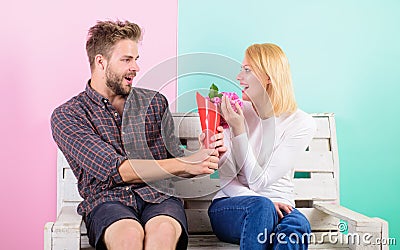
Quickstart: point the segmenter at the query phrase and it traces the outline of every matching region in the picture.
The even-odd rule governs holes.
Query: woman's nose
[[[241,73],[243,72],[239,72],[239,73],[236,78],[237,80],[241,80],[242,78]]]

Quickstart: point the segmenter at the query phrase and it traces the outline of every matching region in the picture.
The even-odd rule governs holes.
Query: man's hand
[[[218,126],[217,129],[217,133],[210,138],[211,141],[210,148],[214,148],[217,149],[219,158],[221,158],[224,153],[228,150],[224,145],[224,129],[222,126]],[[207,136],[203,133],[202,132],[199,136],[200,148],[205,148],[205,144],[204,141],[206,137]]]
[[[287,213],[288,214],[290,214],[292,212],[293,208],[292,206],[282,203],[278,202],[274,202],[275,207],[280,221],[284,216],[282,212],[283,211]]]
[[[214,171],[218,169],[218,160],[219,162],[218,154],[218,150],[214,149],[207,149],[201,148],[199,151],[190,156],[181,158],[184,161],[185,167],[184,169],[185,173],[192,175],[210,174],[214,173]]]
[[[218,126],[217,129],[217,133],[210,138],[211,141],[210,148],[215,149],[213,148],[217,149],[218,153],[218,156],[221,158],[223,154],[227,151],[227,149],[224,145],[224,135],[223,133],[224,129],[222,126]],[[205,137],[205,133],[201,133],[199,136],[199,140],[201,147],[201,148],[205,148],[205,142],[204,144]]]

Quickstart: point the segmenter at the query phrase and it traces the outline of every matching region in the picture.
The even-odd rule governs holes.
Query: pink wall
[[[129,0],[113,2],[107,1],[56,1],[44,0],[30,1],[14,0],[2,5],[0,19],[0,72],[1,96],[0,113],[2,121],[0,122],[1,144],[0,157],[1,179],[0,184],[1,220],[0,233],[1,249],[43,249],[43,229],[45,222],[56,220],[56,146],[51,137],[49,121],[52,110],[57,106],[83,90],[90,74],[84,47],[87,30],[98,20],[113,19],[126,19],[136,22],[145,29],[144,39],[141,46],[139,63],[141,67],[139,76],[166,59],[176,56],[177,46],[177,0],[159,1],[153,0],[149,1]],[[175,97],[175,84],[163,91],[170,99]]]

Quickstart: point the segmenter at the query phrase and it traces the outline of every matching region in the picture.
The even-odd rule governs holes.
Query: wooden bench
[[[386,245],[378,244],[380,239],[388,239],[388,223],[380,218],[370,218],[340,206],[339,197],[339,165],[334,114],[312,114],[317,124],[317,133],[295,168],[295,176],[294,180],[296,199],[295,197],[296,207],[307,217],[311,224],[312,231],[310,248],[329,249],[389,249]],[[46,222],[44,236],[45,249],[53,250],[64,249],[93,249],[89,246],[84,223],[76,211],[76,207],[82,199],[79,195],[77,189],[77,181],[61,152],[59,150],[57,164],[57,212],[58,216],[56,222]],[[189,249],[239,249],[239,246],[221,242],[213,235],[208,217],[207,210],[213,194],[202,197],[185,199],[185,210],[188,218],[189,232]],[[198,117],[196,113],[174,113],[175,132],[188,152],[197,150],[199,146],[197,137],[201,131]],[[185,196],[185,192],[214,193],[219,187],[219,178],[196,178],[174,183],[177,194]],[[342,234],[343,228],[348,229]]]

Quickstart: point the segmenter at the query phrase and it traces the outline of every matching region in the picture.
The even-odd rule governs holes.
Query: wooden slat
[[[175,190],[177,196],[181,197],[190,198],[197,198],[204,199],[205,197],[215,193],[220,190],[220,183],[219,179],[210,179],[210,175],[205,175],[205,176],[179,181],[174,182],[174,186]]]
[[[332,152],[328,151],[324,152],[304,151],[306,152],[303,152],[295,166],[295,171],[304,172],[334,172],[334,166],[333,161]]]
[[[293,179],[294,186],[295,198],[297,200],[334,200],[338,199],[338,195],[336,187],[337,183],[332,173],[312,173],[311,178],[307,179],[308,178],[302,179]]]
[[[303,213],[310,223],[312,230],[316,231],[322,231],[337,230],[340,220],[334,217],[320,211],[314,208],[296,208],[302,213],[302,215]]]
[[[236,250],[240,249],[240,245],[231,244],[219,241],[217,237],[214,235],[191,235],[189,238],[188,249],[191,250],[216,250],[220,249],[227,250]]]
[[[76,183],[72,182],[65,182],[64,185],[65,190],[63,198],[63,201],[71,201],[78,202],[82,201],[82,197],[79,194]]]
[[[200,121],[197,113],[176,113],[173,117],[175,124],[175,134],[180,137],[197,137],[201,132]],[[315,115],[314,118],[316,123],[317,129],[316,133],[315,138],[331,138],[329,123],[329,119],[327,115]]]
[[[175,131],[175,135],[181,138],[197,138],[201,133],[201,129],[200,122],[198,116],[186,117],[180,117],[174,116]]]
[[[185,209],[186,217],[187,215],[188,225],[188,229],[189,233],[212,233],[212,230],[210,222],[207,211],[209,210],[205,209]]]
[[[314,119],[316,123],[317,129],[316,133],[314,137],[315,138],[331,138],[330,128],[329,125],[329,121],[328,117],[315,117],[314,115]]]
[[[330,139],[328,138],[314,138],[311,142],[309,146],[309,151],[316,152],[324,152],[331,151],[330,143]]]
[[[70,168],[65,168],[63,169],[64,177],[64,181],[73,183],[77,183],[77,180],[75,176]]]
[[[77,214],[76,209],[75,207],[66,206],[64,207],[63,207],[61,212],[53,226],[53,237],[59,237],[61,238],[65,236],[63,235],[67,235],[75,237],[80,237],[80,229],[82,221],[82,217],[81,216]]]
[[[353,225],[356,227],[370,227],[372,228],[381,227],[381,224],[379,222],[364,215],[338,205],[326,204],[314,204],[314,207],[323,212],[331,215],[346,221],[349,225]]]
[[[333,216],[329,215],[314,208],[298,208],[299,211],[304,214],[310,223],[312,230],[317,231],[326,231],[337,230],[339,223],[339,219]],[[212,230],[208,215],[208,206],[207,208],[191,209],[185,209],[186,214],[188,219],[189,227],[189,233],[212,233]]]
[[[91,247],[89,243],[89,239],[88,239],[87,235],[82,235],[81,238],[81,248],[79,249],[84,250],[95,250],[95,248]]]
[[[239,245],[237,245],[226,243],[219,241],[217,237],[214,235],[191,235],[189,239],[189,243],[188,248],[190,250],[205,250],[203,249],[212,250],[218,249],[223,250],[221,249],[228,250],[237,250],[240,248]],[[349,249],[346,245],[340,244],[335,244],[325,243],[323,244],[317,243],[315,244],[311,244],[309,245],[309,249],[322,249],[326,250],[333,249]],[[317,242],[321,237],[322,233],[318,233],[319,238],[317,238]]]
[[[69,169],[70,167],[65,157],[62,153],[61,150],[58,149],[57,154],[57,167],[60,169],[68,168]]]

